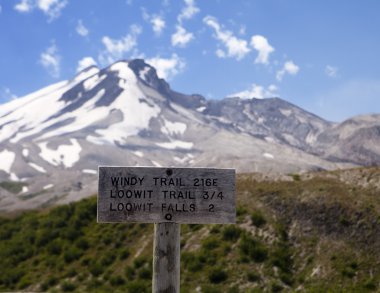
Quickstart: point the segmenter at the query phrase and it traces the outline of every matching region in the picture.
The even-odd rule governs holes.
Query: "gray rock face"
[[[159,78],[154,68],[140,59],[121,61],[101,70],[93,66],[78,74],[74,79],[58,83],[24,97],[0,106],[0,210],[7,211],[26,209],[73,201],[97,192],[97,169],[99,165],[205,167],[223,167],[236,168],[238,172],[286,173],[380,164],[380,115],[355,117],[340,124],[330,123],[279,98],[265,99],[252,99],[228,98],[221,100],[206,100],[202,95],[186,95],[173,91],[165,80]]]

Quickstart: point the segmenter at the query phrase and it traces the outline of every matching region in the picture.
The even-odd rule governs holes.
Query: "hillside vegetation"
[[[340,171],[303,174],[292,174],[275,179],[256,174],[240,174],[237,179],[237,225],[181,225],[181,292],[376,292],[380,290],[380,169],[367,168]],[[92,197],[79,202],[42,211],[27,212],[17,216],[5,216],[0,219],[0,291],[101,292],[151,292],[153,224],[96,224],[96,198]]]

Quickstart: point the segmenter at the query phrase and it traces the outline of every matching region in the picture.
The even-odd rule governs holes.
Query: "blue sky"
[[[241,0],[165,0],[161,1],[145,0],[80,0],[0,0],[0,103],[19,97],[58,81],[72,78],[80,68],[90,64],[95,64],[102,68],[119,59],[143,58],[156,67],[161,77],[166,78],[173,89],[187,94],[198,93],[210,99],[219,99],[233,95],[262,98],[278,96],[328,120],[340,121],[355,115],[370,113],[380,113],[380,2],[376,0],[356,1]]]

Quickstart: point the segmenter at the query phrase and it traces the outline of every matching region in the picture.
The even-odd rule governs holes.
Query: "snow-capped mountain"
[[[29,95],[0,106],[0,210],[24,209],[76,200],[96,192],[97,186],[97,169],[99,165],[184,166],[233,167],[240,172],[256,171],[263,172],[299,172],[304,170],[341,168],[365,164],[376,164],[380,162],[380,116],[357,117],[340,124],[333,124],[278,98],[260,100],[254,99],[227,98],[223,100],[207,100],[200,95],[186,95],[173,91],[165,81],[157,77],[156,70],[141,59],[121,61],[101,70],[93,66],[79,73],[74,79],[57,83]]]

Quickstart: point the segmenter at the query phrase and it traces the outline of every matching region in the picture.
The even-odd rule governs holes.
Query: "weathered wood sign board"
[[[155,223],[167,222],[180,223],[235,223],[236,212],[235,207],[235,169],[189,168],[167,168],[145,167],[99,167],[98,222],[132,222]]]

